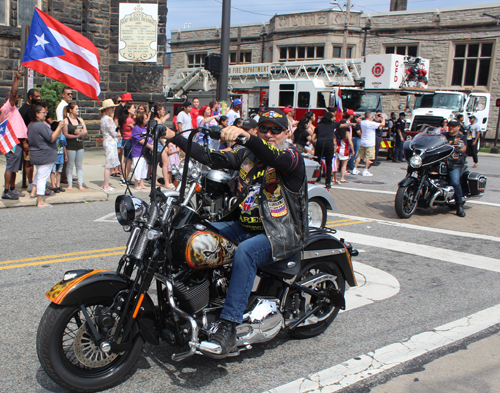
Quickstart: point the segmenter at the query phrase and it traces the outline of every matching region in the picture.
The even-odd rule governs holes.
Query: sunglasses
[[[259,128],[259,132],[265,134],[267,134],[270,130],[273,135],[277,135],[281,134],[284,130],[283,127],[277,126],[270,127],[268,126],[260,125]]]

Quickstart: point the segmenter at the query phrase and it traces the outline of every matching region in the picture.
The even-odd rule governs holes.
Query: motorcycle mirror
[[[211,162],[209,166],[213,169],[222,169],[227,167],[229,163],[227,156],[217,151],[213,151],[209,153]]]
[[[208,132],[210,138],[216,140],[220,140],[222,127],[215,125],[213,126],[211,126],[207,129],[209,130],[209,134]]]

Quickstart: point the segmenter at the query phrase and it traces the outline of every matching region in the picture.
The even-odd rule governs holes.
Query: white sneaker
[[[352,172],[353,175],[357,175],[361,172],[355,168]]]
[[[366,170],[364,170],[362,174],[362,176],[373,176],[373,174]]]
[[[31,183],[29,183],[27,188],[27,192],[31,192],[33,187],[33,184]]]

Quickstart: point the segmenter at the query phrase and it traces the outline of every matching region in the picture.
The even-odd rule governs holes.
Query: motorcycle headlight
[[[118,222],[123,226],[128,226],[133,224],[134,220],[141,218],[146,214],[148,207],[147,203],[136,197],[128,195],[121,195],[116,198],[115,205],[115,211]]]
[[[410,165],[414,168],[418,168],[421,167],[422,163],[422,159],[420,155],[413,155],[410,159],[409,161]]]

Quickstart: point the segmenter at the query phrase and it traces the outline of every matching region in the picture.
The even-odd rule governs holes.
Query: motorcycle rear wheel
[[[118,354],[112,353],[107,354],[100,350],[99,346],[94,344],[92,333],[79,306],[60,306],[52,303],[46,310],[41,320],[37,333],[37,353],[41,366],[51,379],[58,384],[74,392],[89,392],[106,389],[117,384],[123,380],[138,360],[144,345],[143,339],[138,335],[131,349]],[[111,304],[112,298],[105,301],[96,301],[85,304],[87,312],[92,320],[97,306]]]
[[[309,227],[324,228],[326,224],[327,218],[327,209],[324,202],[318,198],[313,198],[308,201],[308,211]]]
[[[407,186],[399,187],[395,199],[395,210],[397,215],[401,218],[410,218],[415,211],[417,207],[417,201],[411,202],[417,189],[416,185],[409,185]]]
[[[340,308],[333,306],[333,303],[322,307],[302,324],[298,327],[287,332],[290,336],[301,339],[314,337],[323,333],[338,315]],[[340,291],[344,296],[345,290],[345,279],[338,265],[334,263],[322,262],[311,262],[304,266],[298,276],[296,277],[295,282],[302,281],[312,276],[320,274],[329,274],[335,277],[335,281],[326,281],[315,287],[318,290],[327,291],[334,288]],[[290,291],[286,298],[286,309],[297,300],[297,292],[299,293],[301,302],[300,307],[302,314],[294,317],[298,319],[304,312],[315,307],[317,300],[311,296],[300,294],[300,291],[294,291]]]

